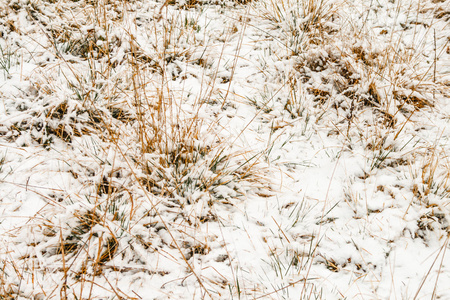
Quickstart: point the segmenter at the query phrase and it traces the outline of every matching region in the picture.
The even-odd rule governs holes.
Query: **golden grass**
[[[204,298],[213,298],[227,285],[209,281],[198,274],[190,258],[195,255],[207,255],[210,250],[207,241],[187,242],[190,233],[205,223],[221,221],[213,208],[218,205],[232,206],[233,202],[243,198],[248,189],[268,189],[261,161],[262,154],[238,149],[220,133],[219,120],[200,118],[202,110],[216,99],[196,99],[189,112],[183,109],[186,92],[171,89],[169,82],[179,76],[176,70],[169,71],[167,66],[176,59],[189,60],[194,48],[203,46],[194,34],[198,27],[195,19],[184,22],[175,14],[153,19],[150,25],[125,24],[125,13],[133,3],[114,1],[89,1],[84,5],[69,1],[36,1],[41,5],[52,8],[61,26],[42,30],[48,41],[38,41],[58,59],[28,76],[34,87],[30,92],[45,99],[43,110],[32,112],[36,118],[12,124],[10,141],[14,141],[23,132],[33,132],[32,140],[48,150],[58,140],[70,145],[87,136],[98,137],[99,151],[103,154],[111,150],[115,152],[114,161],[105,163],[98,154],[99,172],[91,176],[73,171],[74,179],[86,179],[86,194],[71,195],[67,201],[50,204],[25,226],[12,232],[18,237],[25,230],[37,235],[37,240],[26,245],[31,252],[13,262],[0,262],[0,299],[11,299],[20,294],[8,280],[8,272],[15,271],[17,276],[37,287],[44,284],[46,276],[56,272],[63,283],[54,283],[51,290],[43,291],[44,297],[81,298],[88,291],[89,299],[97,280],[107,280],[107,272],[127,272],[134,268],[118,266],[117,261],[126,256],[133,256],[138,249],[165,256],[162,245],[176,250],[181,268],[195,277]],[[408,165],[412,161],[390,158],[397,149],[389,143],[403,137],[402,132],[415,114],[434,109],[435,97],[448,97],[449,86],[437,79],[435,68],[419,69],[421,44],[414,50],[402,48],[394,35],[386,49],[377,49],[361,28],[343,44],[340,29],[333,25],[333,20],[343,18],[338,7],[325,0],[271,0],[266,2],[234,1],[254,6],[263,17],[281,28],[286,57],[295,57],[295,64],[285,84],[290,93],[284,107],[291,119],[308,118],[312,114],[317,115],[316,124],[324,120],[326,114],[330,114],[330,133],[344,136],[345,143],[357,140],[368,154],[370,168],[365,179],[382,169]],[[450,175],[437,167],[448,164],[446,152],[431,148],[424,152],[416,151],[410,157],[423,160],[421,167],[411,171],[411,176],[420,180],[421,185],[411,187],[418,200],[428,206],[426,198],[431,192],[445,198],[450,192]],[[272,251],[270,264],[281,273],[291,269],[309,272],[318,243],[314,245],[311,238],[310,249],[304,253],[293,251],[282,255]],[[301,299],[321,298],[317,287],[303,278],[292,284],[304,284]],[[140,45],[133,32],[139,26],[147,26],[148,40],[155,40],[152,51]],[[334,273],[344,267],[330,257],[322,256],[318,261]],[[419,221],[419,230],[432,230],[431,219],[440,213],[437,209],[434,214],[424,215]],[[104,290],[121,299],[136,299],[134,295],[126,295],[109,282]],[[168,275],[164,269],[149,270],[136,254],[133,262],[142,264],[142,270],[156,276]],[[39,17],[43,26],[51,20],[34,5],[30,5],[29,14]],[[189,0],[179,8],[194,10],[209,2]],[[185,208],[205,202],[204,209],[199,215]],[[350,189],[345,200],[350,206],[359,201]],[[51,270],[39,258],[45,256],[59,265]],[[320,75],[322,84],[309,83],[311,71]],[[170,242],[160,240],[157,234],[161,229],[167,232]],[[160,12],[168,6],[175,10],[176,1],[165,1],[160,8]],[[192,48],[177,47],[180,40],[193,42]],[[113,35],[112,26],[122,27],[123,36]],[[7,26],[11,32],[21,32],[12,20]],[[125,54],[117,59],[115,51],[125,44]],[[263,296],[267,297],[289,288],[289,284]],[[16,2],[9,10],[17,12],[23,8]],[[10,61],[2,59],[0,65],[5,71]],[[70,284],[78,284],[79,291],[69,290]],[[138,234],[136,228],[148,231],[147,235]],[[364,115],[368,110],[374,119],[368,120]],[[197,65],[208,66],[203,57]],[[156,33],[156,24],[166,31]],[[65,211],[75,202],[79,207]],[[87,24],[96,29],[82,30]],[[424,9],[411,7],[411,13]],[[354,44],[355,40],[362,40],[361,46]],[[71,55],[72,59],[65,59],[62,54]],[[40,287],[34,296],[43,294]],[[237,278],[234,286],[239,290]],[[122,164],[115,167],[116,160]]]

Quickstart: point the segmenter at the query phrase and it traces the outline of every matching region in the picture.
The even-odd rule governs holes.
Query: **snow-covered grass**
[[[303,0],[180,0],[174,1],[58,0],[2,0],[0,10],[0,299],[433,299],[450,299],[449,223],[450,219],[450,0]]]

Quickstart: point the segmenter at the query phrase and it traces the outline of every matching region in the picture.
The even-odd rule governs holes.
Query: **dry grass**
[[[332,22],[337,16],[338,11],[336,5],[326,0],[311,0],[305,1],[289,0],[287,1],[263,1],[259,9],[261,14],[276,26],[281,28],[283,35],[282,41],[291,55],[298,55],[310,48],[311,45],[324,45],[328,40],[330,36],[338,31],[334,28]]]
[[[369,191],[377,175],[401,173],[408,181],[418,183],[399,187],[394,184],[374,186],[374,191],[384,193],[386,198],[408,204],[410,193],[415,195],[409,204],[426,212],[418,222],[416,236],[426,240],[432,231],[443,237],[448,233],[448,188],[447,155],[443,149],[437,150],[436,145],[419,137],[416,133],[421,131],[419,121],[423,117],[436,112],[436,105],[444,99],[448,98],[450,90],[445,75],[436,71],[436,66],[444,56],[449,41],[436,45],[436,30],[432,26],[442,20],[442,14],[437,19],[435,13],[428,18],[423,13],[432,11],[430,2],[397,1],[394,5],[393,13],[407,10],[409,19],[416,19],[403,24],[400,30],[395,25],[378,30],[366,22],[355,23],[345,12],[363,12],[360,16],[364,21],[369,14],[377,11],[376,5],[366,8],[349,1],[342,1],[339,8],[328,5],[326,1],[268,1],[261,5],[264,17],[283,32],[279,42],[286,48],[286,57],[295,61],[296,65],[284,82],[290,93],[286,100],[285,109],[291,118],[308,123],[310,116],[315,116],[315,123],[329,128],[328,136],[334,136],[341,141],[345,152],[363,153],[367,161],[363,174],[350,180],[349,187],[343,192],[346,205],[354,214],[354,218],[365,218],[391,208],[372,209],[365,207],[365,212],[360,209],[370,201],[370,194],[360,193],[354,183],[362,183]],[[331,271],[338,272],[352,267],[363,277],[370,273],[371,265],[367,262],[337,262],[331,257],[314,258]],[[414,36],[412,45],[405,45],[405,37],[408,33]],[[434,39],[434,49],[428,49],[430,37]],[[280,270],[281,262],[275,259],[274,269]],[[399,195],[408,193],[408,199]],[[436,10],[446,10],[440,6]],[[391,182],[397,181],[394,175]]]
[[[169,273],[162,267],[154,267],[148,256],[155,260],[166,255],[160,248],[167,247],[177,250],[168,257],[186,269],[186,277],[193,275],[205,297],[214,298],[210,292],[223,289],[207,283],[194,270],[190,257],[209,254],[209,244],[191,237],[202,224],[219,220],[214,208],[218,205],[231,205],[246,193],[247,186],[258,187],[265,185],[258,171],[258,155],[245,151],[237,151],[220,134],[216,121],[200,118],[199,114],[207,101],[197,98],[188,113],[183,108],[186,91],[172,91],[167,82],[177,78],[179,70],[167,70],[173,60],[187,60],[192,49],[177,47],[180,39],[194,40],[195,26],[183,24],[177,15],[154,21],[149,26],[165,28],[163,32],[148,32],[148,38],[157,41],[153,52],[143,48],[135,39],[133,28],[121,23],[125,16],[121,12],[129,4],[104,1],[85,6],[79,2],[67,2],[68,10],[59,10],[60,5],[41,1],[29,7],[28,11],[42,24],[41,29],[47,38],[47,49],[59,62],[45,65],[29,77],[34,86],[29,92],[43,98],[43,105],[30,113],[36,118],[26,118],[13,124],[9,129],[13,133],[8,139],[13,142],[28,132],[32,132],[32,141],[49,150],[61,142],[71,145],[79,145],[89,136],[94,142],[91,147],[99,152],[94,157],[95,164],[86,169],[77,159],[68,159],[65,163],[76,166],[71,172],[75,179],[88,182],[83,193],[70,195],[64,200],[49,205],[28,221],[30,225],[18,229],[11,233],[17,240],[27,231],[30,237],[24,247],[29,255],[14,258],[24,267],[20,272],[32,275],[23,279],[24,285],[35,287],[30,297],[37,297],[69,299],[91,299],[93,287],[101,285],[109,295],[124,299],[137,299],[132,295],[125,295],[106,279],[114,272],[143,271],[156,276],[165,276]],[[46,27],[47,17],[41,6],[53,9],[62,27]],[[2,285],[1,295],[17,297],[21,291],[9,291],[5,279],[9,275],[3,270],[0,278]],[[121,37],[113,36],[112,25],[126,26]],[[190,8],[199,3],[190,1],[182,8]],[[169,235],[169,240],[160,238],[159,233],[164,232]],[[85,160],[90,156],[89,149],[82,150]],[[121,267],[123,262],[132,263],[135,267]],[[104,155],[111,151],[116,152],[113,159]],[[118,47],[126,48],[125,54],[117,53]],[[18,11],[23,8],[18,4],[10,9]],[[196,213],[191,212],[196,207],[204,207]],[[52,282],[56,276],[60,281]],[[83,30],[90,25],[93,29]]]
[[[126,13],[134,9],[134,2],[106,1],[36,1],[30,3],[9,1],[3,7],[10,13],[24,12],[38,24],[45,41],[35,41],[38,48],[51,58],[26,77],[33,85],[23,93],[35,97],[17,108],[26,112],[9,125],[5,138],[8,142],[23,141],[23,146],[37,145],[48,152],[63,144],[68,148],[77,148],[77,157],[64,157],[61,161],[71,167],[70,174],[84,189],[65,196],[43,195],[49,203],[23,226],[11,231],[11,240],[24,249],[9,261],[0,261],[0,300],[22,297],[73,299],[92,299],[96,287],[101,286],[110,298],[137,299],[136,295],[124,293],[109,280],[117,274],[142,272],[155,277],[170,276],[171,270],[155,261],[179,264],[183,278],[170,279],[183,282],[190,277],[194,278],[202,298],[216,298],[229,288],[235,296],[247,293],[240,288],[237,274],[234,282],[203,277],[196,268],[193,257],[206,257],[211,250],[210,242],[218,237],[199,232],[204,224],[219,225],[223,221],[216,208],[231,208],[251,190],[269,190],[260,158],[265,154],[240,149],[225,135],[210,106],[220,104],[223,111],[227,99],[215,99],[213,93],[214,83],[205,84],[206,98],[189,98],[189,91],[173,89],[171,83],[187,79],[180,66],[191,64],[206,68],[210,67],[206,58],[192,59],[194,53],[205,46],[197,34],[202,9],[208,5],[228,5],[221,2],[207,1],[167,1],[155,9],[156,16],[128,21]],[[401,169],[414,184],[408,187],[415,195],[413,202],[431,209],[417,220],[416,236],[425,240],[427,231],[446,230],[445,204],[437,203],[437,199],[447,199],[450,192],[450,177],[447,153],[434,144],[425,149],[412,147],[405,128],[414,122],[414,116],[434,110],[436,99],[450,96],[448,84],[439,78],[435,67],[442,49],[435,49],[434,66],[424,69],[421,65],[425,42],[420,40],[413,50],[401,45],[402,35],[392,35],[386,48],[380,49],[369,28],[358,28],[345,18],[338,6],[326,0],[236,1],[231,3],[250,5],[281,31],[280,40],[286,50],[283,58],[295,61],[285,81],[288,96],[284,103],[284,111],[293,120],[305,120],[305,132],[310,116],[315,116],[315,124],[329,126],[329,136],[340,136],[349,149],[361,146],[368,162],[364,175],[354,181],[364,181],[384,170]],[[277,287],[259,298],[283,294],[296,284],[303,284],[301,299],[321,299],[322,291],[316,284],[307,282],[312,263],[321,264],[334,273],[352,265],[364,274],[366,266],[351,261],[341,262],[317,252],[320,240],[311,236],[308,249],[270,249],[268,264],[281,279],[288,274],[307,276],[289,285]],[[0,68],[7,77],[16,62],[14,49],[0,47]],[[23,32],[18,21],[12,18],[4,25],[6,34],[29,35],[32,41],[36,32]],[[361,195],[348,188],[344,199],[356,214]],[[427,6],[410,7],[411,15],[427,11]],[[445,17],[445,6],[432,12],[439,20]],[[291,243],[278,224],[281,234],[277,239]],[[189,19],[178,10],[198,13]],[[382,186],[378,189],[392,197],[388,187]],[[293,223],[297,224],[300,214],[292,212]],[[404,148],[412,148],[405,157],[400,157]],[[235,72],[240,47],[231,74]],[[20,284],[29,288],[26,295],[22,290]],[[349,32],[355,32],[355,36],[342,36]],[[257,108],[265,113],[265,104]],[[342,5],[353,5],[343,0]]]
[[[4,260],[0,266],[1,267],[0,274],[0,299],[14,299],[14,292],[11,287],[11,284],[8,284],[7,281],[6,276],[7,276],[5,271],[6,267],[6,263]]]

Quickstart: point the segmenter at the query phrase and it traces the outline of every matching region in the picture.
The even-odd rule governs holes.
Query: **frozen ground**
[[[450,228],[450,0],[279,0],[239,1],[187,0],[173,1],[131,0],[0,0],[0,299],[450,299]]]

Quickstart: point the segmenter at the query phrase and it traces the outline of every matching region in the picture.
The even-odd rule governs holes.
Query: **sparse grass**
[[[411,175],[415,183],[413,187],[413,191],[418,200],[428,206],[432,206],[437,205],[436,201],[447,199],[450,193],[450,175],[448,169],[449,162],[446,153],[443,149],[439,149],[436,145],[433,145],[415,154],[416,158],[412,160],[417,163],[411,166]],[[432,199],[431,204],[428,196],[436,197],[436,199]],[[447,205],[445,202],[440,205]]]
[[[8,46],[4,47],[3,48],[0,44],[0,70],[2,70],[5,80],[9,74],[11,68],[14,64],[14,53],[10,50]]]
[[[8,282],[6,277],[8,276],[5,271],[6,267],[6,263],[4,260],[0,265],[0,299],[4,300],[8,300],[13,299],[15,294],[13,289],[12,288],[11,284],[6,283]]]
[[[282,1],[262,1],[261,3],[263,16],[275,24],[273,25],[282,29],[286,49],[290,51],[290,55],[298,55],[310,48],[310,45],[322,45],[326,43],[329,35],[334,33],[336,29],[332,27],[330,21],[337,16],[335,7],[326,0],[309,0],[305,1],[291,0],[286,0]]]
[[[241,204],[255,193],[262,201],[276,201],[265,169],[276,139],[285,140],[282,149],[293,138],[324,131],[331,141],[344,144],[342,150],[364,156],[366,163],[362,175],[354,176],[339,201],[309,224],[315,228],[331,228],[337,219],[330,211],[350,207],[353,219],[363,219],[394,209],[394,205],[373,209],[366,204],[372,199],[353,184],[373,186],[373,193],[384,193],[389,202],[409,202],[399,195],[411,193],[414,197],[406,206],[405,216],[412,205],[419,211],[416,225],[411,235],[427,242],[429,232],[448,232],[447,208],[450,191],[450,178],[447,151],[428,144],[420,137],[419,118],[434,111],[438,103],[450,94],[448,84],[435,69],[449,42],[429,51],[425,37],[432,33],[430,24],[425,31],[417,30],[418,43],[411,48],[402,44],[403,34],[393,27],[386,29],[391,39],[379,42],[366,23],[361,27],[344,13],[356,5],[346,1],[311,0],[209,1],[196,0],[155,2],[143,13],[135,13],[145,2],[93,1],[8,1],[10,13],[24,13],[30,21],[40,25],[35,31],[22,32],[17,20],[9,20],[4,29],[13,35],[29,35],[37,50],[23,49],[30,63],[45,54],[49,57],[24,76],[30,85],[24,88],[19,97],[5,96],[4,113],[14,115],[4,126],[8,132],[0,135],[1,140],[23,148],[34,147],[45,153],[60,153],[61,171],[82,188],[55,193],[35,192],[47,204],[23,225],[8,232],[12,244],[21,250],[0,259],[0,299],[28,298],[95,299],[100,288],[107,298],[136,299],[141,297],[120,289],[111,278],[130,275],[134,280],[162,280],[161,291],[165,292],[176,285],[191,285],[199,298],[221,298],[229,290],[232,297],[279,297],[288,299],[300,290],[300,299],[325,299],[324,292],[310,272],[313,267],[324,268],[332,273],[351,272],[368,276],[372,261],[340,260],[322,250],[319,236],[293,234],[316,209],[296,198],[275,212],[286,217],[283,223],[277,223],[271,241],[264,240],[267,252],[266,264],[276,279],[271,286],[248,287],[246,272],[229,252],[216,257],[215,249],[226,249],[228,242],[216,236],[226,223],[242,227],[251,241],[250,232],[226,213],[242,212],[242,220],[252,220]],[[290,65],[288,73],[270,75],[278,80],[276,88],[267,85],[256,98],[239,95],[255,114],[237,136],[230,135],[223,120],[238,112],[233,101],[235,84],[234,73],[238,72],[245,31],[253,17],[268,21],[279,36],[263,35],[254,40],[274,39],[279,44],[276,63]],[[229,26],[226,37],[216,31],[212,40],[206,39],[208,23],[203,20],[210,6],[218,10],[239,9],[240,5],[247,5],[238,25]],[[270,120],[270,135],[267,148],[260,153],[241,148],[237,141],[245,137],[260,113]],[[9,48],[0,48],[0,68],[8,81],[16,53]],[[372,181],[379,173],[396,179],[395,183],[375,185]],[[230,61],[230,75],[218,76],[221,57]],[[238,36],[238,42],[231,55],[220,47]],[[286,139],[283,128],[297,123],[303,124]],[[442,5],[432,13],[437,19],[445,18],[447,8]],[[427,6],[409,7],[409,15],[421,15]],[[218,262],[225,264],[231,276],[222,275]],[[374,7],[370,7],[359,16],[367,21]],[[200,85],[201,92],[191,92],[192,82]],[[275,125],[275,120],[289,119],[288,125]],[[402,25],[405,31],[411,26],[422,25],[409,22]],[[5,162],[3,156],[0,160],[0,173]],[[211,68],[218,56],[217,70]],[[247,13],[252,7],[258,16]],[[403,176],[410,185],[396,178]],[[35,42],[35,34],[44,39]],[[324,207],[329,206],[327,192]]]
[[[248,151],[237,151],[220,134],[215,120],[201,119],[199,115],[207,101],[197,99],[189,114],[182,108],[185,92],[172,91],[167,82],[176,80],[181,69],[171,69],[175,60],[186,61],[192,49],[177,46],[181,39],[194,41],[195,26],[174,15],[155,22],[154,26],[161,26],[165,31],[156,33],[148,32],[149,40],[155,39],[156,50],[138,43],[130,28],[126,28],[120,40],[112,36],[110,20],[100,18],[101,34],[94,29],[83,32],[77,27],[54,30],[46,34],[54,56],[60,59],[58,64],[49,65],[35,72],[32,78],[34,92],[45,99],[40,111],[33,112],[36,118],[17,121],[10,129],[15,131],[10,141],[32,132],[33,142],[47,150],[62,142],[71,147],[79,147],[89,135],[96,144],[94,153],[87,153],[81,148],[82,157],[96,163],[87,168],[75,160],[67,158],[66,164],[76,166],[72,173],[75,180],[85,180],[87,184],[83,193],[68,196],[64,201],[52,203],[29,221],[32,225],[15,230],[13,234],[18,238],[24,232],[30,233],[30,239],[25,246],[30,255],[15,258],[41,282],[23,280],[24,286],[46,285],[42,288],[47,298],[91,298],[93,289],[98,285],[103,287],[108,297],[133,298],[120,292],[111,284],[106,284],[108,274],[142,269],[151,276],[167,276],[169,271],[153,262],[163,260],[181,265],[187,277],[194,276],[202,293],[211,297],[211,290],[221,289],[216,286],[206,287],[207,282],[193,268],[193,257],[206,256],[209,252],[208,244],[193,237],[202,224],[218,222],[220,217],[215,214],[215,206],[230,206],[244,196],[249,186],[258,187],[265,185],[258,171],[258,156]],[[91,15],[99,11],[110,12],[111,7],[103,3],[80,13],[76,22],[97,22]],[[117,46],[126,44],[123,57],[116,57]],[[177,249],[169,255],[159,250],[166,247]],[[56,275],[62,282],[44,282]],[[110,151],[116,152],[113,158],[104,155]],[[123,261],[134,266],[122,268]],[[58,18],[65,19],[64,14],[58,14]],[[160,238],[164,232],[169,238]]]
[[[330,127],[329,135],[340,139],[353,152],[358,153],[362,145],[368,164],[356,182],[364,182],[370,187],[376,176],[390,172],[408,172],[409,165],[421,160],[427,161],[417,167],[415,178],[421,184],[404,187],[410,192],[423,198],[422,194],[429,194],[431,190],[440,193],[441,205],[447,205],[448,192],[443,187],[448,182],[448,175],[442,175],[437,183],[434,174],[440,160],[446,161],[446,154],[429,151],[423,152],[421,146],[428,143],[417,138],[411,128],[420,127],[416,122],[427,113],[434,110],[437,102],[448,97],[449,85],[438,79],[441,75],[437,74],[434,67],[444,55],[448,42],[437,42],[432,27],[414,23],[395,25],[380,34],[381,38],[373,33],[374,28],[365,22],[354,24],[352,18],[344,14],[360,4],[342,1],[342,5],[351,8],[334,10],[318,1],[311,5],[308,1],[300,3],[293,1],[270,2],[272,8],[265,11],[265,17],[282,30],[289,33],[280,40],[290,53],[286,56],[293,57],[297,63],[294,69],[300,76],[291,75],[288,80],[291,84],[291,95],[299,95],[288,101],[285,109],[294,118],[301,115],[302,109],[295,108],[294,104],[307,103],[310,98],[316,108],[308,114],[319,116],[320,123]],[[391,208],[370,208],[370,194],[354,192],[360,188],[352,187],[344,192],[345,201],[356,218],[368,218]],[[420,232],[419,236],[425,239],[431,230],[445,234],[447,222],[438,208],[424,215],[418,225]],[[425,4],[402,1],[397,1],[395,14],[405,9],[409,15],[430,24],[436,21],[432,18],[427,20],[422,14]],[[385,192],[387,200],[391,198],[409,203],[397,195],[398,186],[378,186],[377,192]],[[340,272],[340,265],[328,257],[323,257],[322,263],[333,272]],[[410,28],[414,30],[413,45],[405,46],[404,38]],[[333,18],[339,30],[324,30],[320,23],[333,23]],[[364,8],[361,18],[366,19],[379,8]],[[419,203],[417,209],[429,210],[429,202]],[[434,37],[434,49],[429,49],[429,39]],[[274,268],[278,270],[281,265],[277,259]],[[391,34],[388,42],[382,37],[386,34]],[[314,34],[316,28],[321,28],[319,35]],[[305,19],[317,21],[305,23]],[[331,218],[328,222],[332,223],[336,220]],[[366,268],[362,263],[358,268]],[[309,19],[308,14],[316,17]],[[344,30],[348,25],[351,30]],[[429,58],[425,64],[424,57]]]

